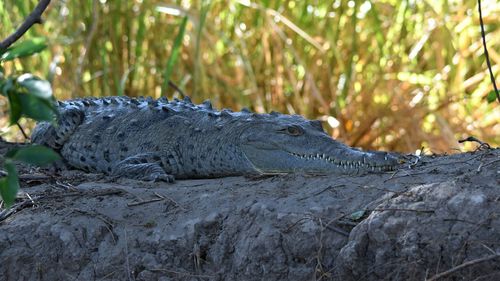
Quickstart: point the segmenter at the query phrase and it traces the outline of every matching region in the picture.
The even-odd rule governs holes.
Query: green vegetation
[[[197,102],[210,98],[217,106],[238,109],[245,106],[259,112],[275,110],[322,120],[326,129],[334,136],[354,146],[412,152],[422,147],[435,152],[452,151],[458,147],[457,139],[471,135],[493,145],[500,145],[500,108],[493,95],[482,47],[476,1],[392,1],[292,1],[260,0],[219,1],[87,0],[83,1],[54,1],[44,15],[45,23],[33,27],[21,41],[42,36],[47,38],[48,50],[29,58],[6,63],[4,67],[13,73],[37,70],[36,74],[52,82],[54,95],[59,99],[87,96],[129,95],[160,97],[166,76]],[[497,1],[482,0],[483,14],[494,74],[498,77],[500,70],[500,6]],[[5,38],[32,10],[38,1],[7,1],[0,2],[1,38]],[[182,34],[182,19],[186,15],[188,19],[181,47],[175,48],[176,34]],[[14,126],[2,136],[21,140]],[[6,101],[0,98],[0,111],[7,111]],[[179,51],[177,63],[172,64],[175,49]],[[174,90],[166,88],[167,96],[175,95]],[[0,117],[0,128],[8,123]],[[22,125],[29,128],[31,124],[22,121]]]
[[[11,125],[17,124],[21,117],[24,116],[39,121],[53,121],[56,112],[50,83],[28,73],[23,74],[19,76],[15,75],[6,75],[2,66],[6,62],[11,61],[30,56],[39,52],[46,48],[45,40],[42,38],[32,38],[0,52],[0,95],[9,101],[10,115],[9,121]],[[58,154],[50,149],[43,146],[35,145],[25,147],[11,150],[7,152],[3,165],[6,175],[1,174],[0,183],[0,197],[8,208],[14,202],[19,186],[19,180],[14,163],[16,161],[39,166],[46,165],[60,158]]]
[[[33,145],[18,149],[14,149],[8,152],[5,159],[4,168],[7,174],[7,175],[0,178],[0,198],[5,203],[5,207],[9,208],[13,203],[19,189],[19,180],[16,168],[15,167],[14,162],[22,162],[33,165],[42,166],[52,163],[60,158],[58,154],[52,150],[46,147],[37,145]]]

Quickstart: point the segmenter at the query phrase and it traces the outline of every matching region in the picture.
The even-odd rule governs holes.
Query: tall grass
[[[18,63],[5,66],[20,71],[37,71],[42,77],[55,65],[53,82],[55,95],[61,99],[83,96],[125,95],[136,96],[145,95],[159,97],[164,79],[165,64],[172,54],[181,19],[185,14],[189,17],[178,60],[169,77],[197,102],[210,97],[217,106],[234,108],[249,107],[258,112],[275,110],[320,119],[331,135],[353,146],[404,151],[414,151],[422,147],[437,152],[452,151],[459,146],[456,139],[472,135],[494,145],[500,144],[500,107],[495,103],[488,104],[485,98],[492,89],[482,51],[476,2],[472,1],[322,1],[252,1],[248,0],[230,1],[152,1],[108,1],[89,0],[85,1],[54,1],[43,25],[35,27],[27,36],[41,35],[49,37],[51,44],[49,51],[22,64]],[[482,0],[489,49],[495,75],[500,76],[500,4],[494,0]],[[36,1],[20,1],[6,0],[0,10],[0,21],[3,25],[0,36],[5,37],[33,7]],[[159,13],[158,6],[169,8]],[[175,95],[174,91],[168,91],[168,95]]]

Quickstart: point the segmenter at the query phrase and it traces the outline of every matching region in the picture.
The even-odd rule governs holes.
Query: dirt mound
[[[23,195],[12,210],[0,212],[0,280],[381,280],[423,280],[435,277],[440,280],[499,280],[500,274],[500,149],[442,157],[424,157],[415,168],[379,175],[318,177],[298,175],[252,178],[235,177],[219,179],[178,181],[174,184],[150,183],[127,180],[112,181],[102,176],[66,171],[53,175],[21,167]]]
[[[377,206],[377,210],[364,220],[351,232],[349,241],[342,249],[337,258],[338,275],[344,280],[430,280],[429,278],[451,268],[457,271],[455,275],[443,274],[453,280],[473,280],[481,275],[481,280],[500,280],[500,218],[500,193],[498,180],[478,186],[465,178],[460,178],[457,180],[416,186]],[[468,264],[464,270],[458,270],[457,266]]]

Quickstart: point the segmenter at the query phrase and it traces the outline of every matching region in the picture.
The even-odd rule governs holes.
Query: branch
[[[182,97],[186,97],[186,96],[182,90],[174,83],[169,80],[168,83],[169,86],[171,87],[181,95]]]
[[[494,73],[493,75],[491,64],[489,58],[489,54],[487,49],[487,45],[486,43],[484,26],[482,17],[481,2],[482,1],[478,0],[478,5],[479,17],[481,29],[482,40],[484,48],[484,52],[487,65],[489,70],[490,78],[494,88],[498,102],[500,102],[500,96],[495,80]]]
[[[429,279],[426,280],[430,281],[435,281],[441,278],[445,277],[462,269],[480,263],[495,259],[500,257],[500,253],[495,253],[495,254],[481,258],[465,262],[448,270],[435,275]]]
[[[28,29],[36,23],[42,23],[41,16],[42,14],[50,3],[50,0],[40,0],[38,4],[35,8],[26,19],[18,28],[18,29],[11,34],[7,38],[0,42],[0,52],[5,50],[20,38],[21,38]]]

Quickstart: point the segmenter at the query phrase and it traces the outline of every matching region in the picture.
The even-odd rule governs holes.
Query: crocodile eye
[[[303,129],[297,126],[288,126],[286,129],[286,133],[293,136],[298,136],[303,134]]]

